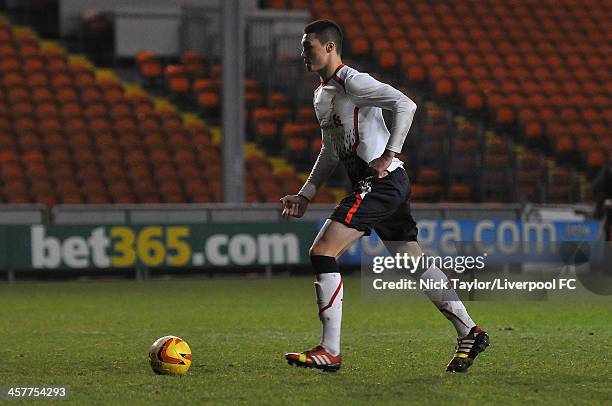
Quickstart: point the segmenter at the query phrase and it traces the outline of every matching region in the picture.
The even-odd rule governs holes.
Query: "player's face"
[[[304,34],[302,40],[302,51],[301,55],[308,70],[309,71],[318,71],[322,69],[326,66],[328,53],[327,53],[325,48],[316,37],[315,33],[310,33],[308,34]]]

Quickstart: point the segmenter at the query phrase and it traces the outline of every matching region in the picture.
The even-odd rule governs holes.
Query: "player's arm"
[[[322,146],[316,161],[312,168],[309,176],[305,183],[297,195],[289,195],[280,199],[283,207],[282,215],[286,218],[290,216],[297,217],[302,217],[309,203],[314,197],[317,191],[325,181],[334,171],[339,161],[339,159],[327,136],[322,135]]]
[[[383,83],[364,73],[360,73],[348,78],[345,82],[346,91],[354,100],[356,106],[376,106],[393,112],[393,119],[388,142],[385,150],[383,154],[368,164],[378,173],[379,177],[384,176],[384,172],[390,165],[395,154],[401,152],[403,145],[412,123],[417,106],[410,98],[390,85]]]

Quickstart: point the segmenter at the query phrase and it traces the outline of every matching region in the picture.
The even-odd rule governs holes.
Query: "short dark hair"
[[[323,46],[324,45],[329,42],[333,42],[336,46],[336,52],[341,56],[343,35],[341,29],[336,22],[329,20],[316,20],[305,26],[304,31],[305,34],[314,33]]]

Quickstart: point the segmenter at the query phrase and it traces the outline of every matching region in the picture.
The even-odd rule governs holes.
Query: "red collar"
[[[321,80],[321,84],[324,85],[328,83],[330,79],[334,77],[339,70],[345,66],[344,64],[340,64],[335,70],[332,75],[328,78],[324,80]]]

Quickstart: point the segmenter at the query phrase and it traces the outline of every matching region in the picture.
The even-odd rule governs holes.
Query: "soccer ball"
[[[151,367],[156,374],[173,375],[182,375],[186,374],[191,365],[192,359],[192,352],[187,342],[175,336],[165,336],[156,340],[149,349],[149,359]]]

